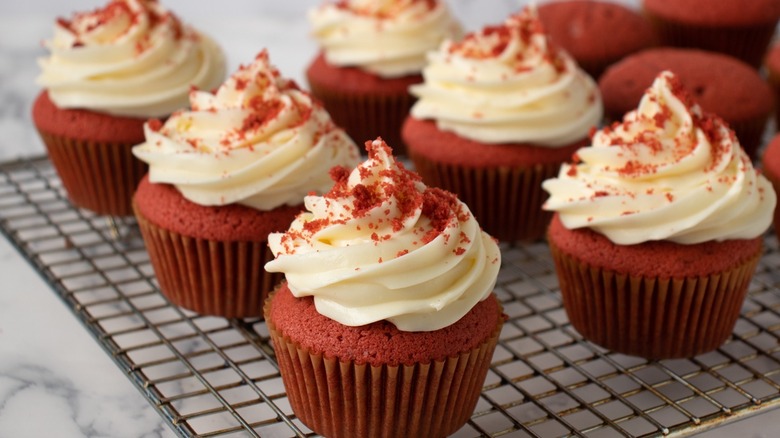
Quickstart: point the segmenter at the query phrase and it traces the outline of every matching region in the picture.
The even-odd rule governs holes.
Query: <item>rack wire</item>
[[[503,262],[496,291],[508,316],[481,397],[470,421],[456,433],[455,437],[650,436],[686,436],[778,406],[780,400],[780,253],[775,235],[767,234],[762,258],[732,337],[719,350],[688,359],[650,361],[607,351],[582,339],[566,318],[548,248],[544,243],[516,247],[502,246]],[[114,224],[71,206],[49,161],[42,157],[0,164],[0,230],[40,274],[143,395],[180,436],[246,436],[281,437],[314,435],[292,412],[280,378],[264,322],[257,319],[232,320],[202,316],[173,306],[160,294],[143,243],[132,219]]]

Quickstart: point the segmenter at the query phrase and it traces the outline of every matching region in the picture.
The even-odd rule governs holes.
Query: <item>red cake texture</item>
[[[780,15],[780,3],[776,0],[643,0],[643,10],[653,24],[662,44],[669,46],[695,48],[724,53],[740,59],[754,67],[759,66],[775,31]]]
[[[265,304],[265,317],[290,405],[298,418],[318,434],[335,438],[369,437],[445,437],[457,431],[471,417],[480,395],[504,319],[501,307],[493,293],[453,325],[433,332],[402,332],[386,321],[355,327],[344,326],[317,313],[311,298],[295,299],[284,282]]]
[[[762,169],[764,174],[771,183],[776,193],[780,193],[780,134],[776,134],[770,141],[763,153],[762,160]],[[780,232],[780,207],[776,207],[774,215],[774,229],[775,233]]]
[[[646,50],[630,56],[609,68],[599,80],[606,117],[612,120],[622,120],[623,115],[637,107],[645,91],[661,71],[668,70],[674,73],[705,111],[723,118],[735,132],[742,147],[754,158],[761,140],[767,120],[775,105],[771,90],[755,69],[740,61],[726,55],[690,49],[660,48]]]
[[[434,121],[416,119],[410,116],[404,124],[402,134],[406,142],[411,160],[427,185],[441,188],[454,193],[467,205],[485,231],[501,241],[511,242],[536,240],[543,237],[551,216],[549,212],[543,211],[541,207],[547,196],[541,189],[541,183],[545,180],[557,176],[561,163],[568,161],[577,149],[587,144],[587,138],[573,145],[557,148],[550,148],[524,144],[486,144],[461,137],[453,133],[439,130]]]
[[[776,43],[770,48],[764,61],[764,65],[767,75],[767,81],[774,92],[776,105],[775,112],[775,117],[776,125],[780,130],[780,112],[777,108],[780,104],[780,77],[780,43]]]
[[[629,245],[616,245],[602,235],[587,229],[567,230],[555,214],[548,233],[548,241],[556,269],[565,310],[571,323],[584,338],[613,351],[653,359],[690,357],[716,349],[728,339],[736,322],[750,282],[761,255],[763,238],[684,245],[660,241]]]
[[[263,211],[237,204],[232,204],[221,206],[203,206],[187,200],[175,187],[169,184],[151,184],[147,175],[139,184],[135,198],[139,212],[149,221],[160,227],[182,235],[202,239],[224,241],[266,241],[269,233],[286,230],[290,223],[298,213],[302,211],[302,205],[294,206],[282,206],[270,211]]]
[[[395,78],[383,78],[355,67],[339,67],[328,64],[325,60],[323,53],[319,53],[306,70],[306,75],[312,94],[321,101],[335,123],[344,129],[356,143],[361,144],[365,141],[381,136],[388,144],[393,145],[395,155],[404,155],[405,149],[400,134],[401,126],[415,100],[408,92],[408,86],[422,82],[422,77],[419,73]]]
[[[567,0],[542,3],[538,7],[539,18],[552,41],[567,51],[585,71],[595,78],[599,77],[606,67],[634,52],[656,45],[656,36],[649,22],[639,13],[620,4],[596,0]]]
[[[134,198],[133,207],[161,291],[172,303],[201,314],[235,318],[262,316],[262,306],[270,291],[274,289],[284,277],[278,273],[267,273],[262,267],[274,257],[267,245],[268,233],[286,229],[302,207],[283,206],[270,211],[260,211],[240,205],[232,205],[213,207],[201,206],[187,200],[171,185],[150,183],[147,177],[143,177]]]
[[[328,358],[375,366],[386,365],[408,365],[443,360],[473,349],[493,335],[501,317],[501,307],[493,294],[479,303],[459,321],[447,327],[432,332],[401,332],[389,321],[380,321],[363,326],[353,327],[343,325],[318,313],[312,297],[295,298],[284,282],[268,305],[268,315],[276,329],[298,345],[316,354],[321,354]]]
[[[70,200],[76,206],[88,209],[96,213],[114,216],[132,216],[131,199],[136,186],[148,169],[147,165],[134,157],[131,151],[133,146],[144,141],[143,125],[146,119],[115,116],[82,109],[60,109],[50,99],[47,91],[43,91],[37,96],[32,109],[33,121],[48,151],[48,155],[58,174]]]

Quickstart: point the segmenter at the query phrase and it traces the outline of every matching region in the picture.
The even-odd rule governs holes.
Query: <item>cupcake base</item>
[[[360,145],[366,141],[376,139],[379,135],[392,148],[395,156],[406,154],[406,149],[400,134],[401,126],[416,99],[407,91],[410,85],[422,82],[422,76],[418,74],[386,79],[377,76],[354,67],[335,67],[326,63],[323,55],[319,54],[307,69],[306,75],[312,94],[321,101],[335,123],[344,129],[355,142]]]
[[[131,151],[134,146],[144,141],[143,126],[145,119],[112,116],[84,110],[65,110],[57,108],[49,98],[47,92],[42,92],[36,100],[33,109],[33,119],[53,165],[71,202],[76,206],[90,210],[98,214],[116,216],[132,216],[131,200],[136,187],[148,168],[146,164],[134,157]]]
[[[371,355],[393,343],[399,332],[389,323],[381,322],[359,327],[346,327],[324,317],[310,314],[313,304],[311,298],[299,299],[292,296],[285,283],[266,303],[266,319],[284,384],[293,410],[303,423],[320,435],[331,437],[445,437],[455,432],[469,420],[478,401],[504,319],[500,306],[493,295],[471,310],[480,314],[475,318],[466,317],[453,325],[461,325],[454,331],[406,333],[400,337],[424,336],[430,339],[450,339],[448,347],[454,351],[441,357],[398,363],[388,359],[383,351],[372,359],[351,357],[324,347],[319,351],[303,346],[304,340],[294,340],[288,330],[278,327],[277,320],[284,326],[294,324],[320,324],[319,319],[330,321],[342,331],[324,329],[328,336],[340,339],[354,339],[357,332],[362,343],[376,335],[380,339],[376,348],[365,351],[365,355]],[[460,352],[452,334],[465,330],[472,330],[477,319],[486,336],[467,349]],[[286,319],[293,313],[299,314],[293,322]],[[397,355],[407,354],[398,350]]]
[[[731,334],[739,314],[750,282],[762,252],[762,240],[713,242],[698,245],[679,245],[669,242],[654,242],[617,248],[603,236],[589,230],[566,230],[555,216],[550,228],[549,243],[558,276],[565,310],[571,323],[584,338],[610,350],[651,359],[692,357],[715,349],[725,342]],[[580,247],[589,254],[613,252],[612,257],[628,263],[632,260],[637,263],[637,270],[645,269],[638,264],[652,265],[646,269],[665,269],[676,264],[689,265],[688,261],[698,257],[702,267],[693,266],[693,270],[701,269],[712,258],[729,259],[728,267],[717,261],[717,269],[697,275],[690,272],[677,276],[672,273],[654,272],[634,272],[622,266],[613,268],[600,261],[590,262],[572,250],[571,236],[578,240],[591,242]],[[684,254],[675,254],[675,247],[683,247]],[[597,247],[603,250],[594,252]]]
[[[302,207],[282,207],[266,212],[238,205],[215,207],[200,206],[184,199],[175,188],[166,184],[152,184],[145,177],[138,188],[133,204],[135,215],[161,292],[174,304],[200,314],[234,318],[261,317],[263,304],[268,295],[283,279],[283,274],[265,272],[264,265],[275,257],[267,246],[267,237],[270,232],[284,230]]]
[[[409,117],[405,123],[402,131],[407,144],[409,155],[417,171],[428,186],[441,188],[454,193],[467,205],[483,229],[492,236],[502,241],[511,243],[537,240],[543,237],[552,215],[541,208],[548,195],[540,188],[543,181],[557,176],[562,163],[570,160],[572,155],[584,142],[559,148],[549,148],[520,144],[485,144],[462,138],[453,133],[438,130],[434,122]]]

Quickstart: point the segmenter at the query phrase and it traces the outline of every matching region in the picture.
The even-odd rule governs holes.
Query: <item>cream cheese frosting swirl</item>
[[[114,115],[145,118],[166,116],[187,104],[187,96],[191,87],[210,89],[219,85],[225,77],[225,60],[221,50],[210,38],[181,23],[177,17],[153,0],[113,0],[104,7],[95,11],[75,14],[70,20],[59,19],[55,26],[53,38],[44,43],[51,55],[38,60],[42,71],[36,82],[47,90],[51,99],[59,108],[82,108]]]
[[[268,272],[284,272],[291,292],[297,297],[312,296],[318,312],[345,325],[358,326],[386,319],[403,331],[432,331],[451,325],[492,292],[500,265],[500,251],[495,241],[481,229],[465,205],[449,192],[426,187],[417,175],[395,161],[388,146],[380,139],[367,143],[370,158],[353,170],[333,169],[336,185],[324,196],[308,196],[305,200],[306,211],[295,219],[286,233],[270,234],[268,244],[277,259],[265,264]]]
[[[410,92],[419,98],[411,110],[412,116],[418,119],[433,119],[441,130],[455,133],[462,137],[484,143],[526,143],[551,147],[566,146],[586,138],[590,129],[599,123],[603,110],[598,88],[592,79],[580,69],[568,54],[552,45],[545,34],[534,8],[526,8],[508,19],[501,25],[488,27],[468,35],[460,42],[445,41],[437,51],[429,53],[429,62],[423,71],[424,83],[412,86]]]
[[[595,132],[591,146],[580,149],[575,156],[575,163],[562,165],[558,178],[545,181],[542,187],[551,195],[543,208],[558,212],[562,223],[569,229],[588,227],[604,235],[617,244],[635,244],[652,240],[665,240],[683,244],[694,244],[712,240],[749,239],[762,235],[771,223],[777,197],[768,180],[755,169],[733,133],[720,118],[705,113],[691,99],[671,72],[662,72],[643,97],[637,109],[627,114],[622,122]]]
[[[338,0],[310,10],[308,17],[313,29],[313,35],[324,51],[325,59],[329,64],[342,67],[354,66],[386,78],[398,77],[413,74],[419,74],[426,62],[426,53],[436,48],[443,40],[460,35],[460,27],[453,17],[444,1],[436,0]]]
[[[324,108],[307,93],[299,89],[292,81],[281,76],[276,68],[270,64],[267,52],[263,50],[252,64],[240,67],[215,93],[193,90],[190,95],[192,110],[176,112],[163,124],[153,119],[145,125],[146,142],[132,148],[134,155],[149,164],[150,182],[173,184],[189,201],[206,206],[236,203],[262,210],[269,210],[282,205],[299,205],[305,195],[313,191],[323,193],[332,186],[328,171],[334,166],[354,166],[359,160],[359,150],[352,140],[340,129],[335,126]]]

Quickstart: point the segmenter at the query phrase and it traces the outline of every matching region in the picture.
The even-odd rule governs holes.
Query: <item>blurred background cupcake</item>
[[[537,3],[539,18],[552,42],[564,49],[574,58],[578,65],[596,80],[607,67],[632,53],[657,45],[656,35],[649,21],[637,11],[625,5],[609,1],[593,0],[554,0]]]
[[[767,179],[771,182],[775,192],[780,193],[780,134],[775,134],[768,143],[766,147],[763,151],[761,163],[762,170]],[[780,233],[780,208],[776,207],[773,221],[775,234]]]
[[[758,149],[762,142],[766,127],[776,104],[771,88],[756,70],[742,61],[728,55],[700,50],[662,47],[649,49],[629,56],[609,68],[599,79],[599,86],[604,104],[605,117],[609,120],[620,121],[625,113],[633,109],[638,105],[646,90],[661,71],[668,70],[675,74],[705,111],[717,114],[733,129],[743,149],[754,159],[758,156]]]
[[[194,91],[190,94],[191,110],[177,111],[164,123],[153,119],[145,125],[146,141],[132,149],[136,157],[149,164],[148,178],[142,180],[134,197],[134,210],[161,290],[173,303],[202,314],[236,317],[261,316],[263,299],[281,279],[281,275],[267,274],[261,267],[273,257],[266,247],[269,232],[284,230],[301,210],[304,196],[313,192],[322,193],[331,187],[329,172],[332,166],[353,166],[359,158],[358,148],[343,131],[335,126],[321,104],[280,74],[270,63],[267,52],[262,51],[250,65],[241,66],[216,92]]]
[[[770,183],[753,168],[752,162],[721,118],[702,111],[671,72],[661,72],[634,111],[628,113],[622,120],[593,134],[592,146],[578,150],[575,162],[563,166],[558,177],[544,182],[543,188],[551,194],[544,208],[556,212],[547,235],[559,281],[564,307],[572,324],[585,339],[617,352],[654,359],[694,356],[718,348],[731,334],[762,251],[763,237],[772,220],[777,197]]]
[[[540,187],[541,182],[556,175],[561,164],[569,159],[575,150],[586,143],[589,131],[602,120],[602,106],[597,85],[566,52],[551,44],[533,8],[527,8],[497,26],[490,26],[468,35],[462,41],[445,43],[429,56],[429,63],[423,71],[425,82],[410,89],[418,99],[404,125],[402,133],[415,168],[426,183],[456,193],[470,208],[483,228],[494,237],[506,242],[529,241],[542,238],[551,215],[540,208],[546,196]]]
[[[777,106],[780,101],[780,40],[770,47],[770,48],[764,61],[764,67],[766,71],[767,80],[774,93],[776,105],[775,110],[775,117],[776,129],[780,131],[780,110],[778,110]]]
[[[756,69],[762,61],[780,18],[780,3],[776,0],[642,0],[642,8],[653,24],[663,45],[679,47],[695,48],[727,54],[742,60]]]
[[[39,61],[41,72],[37,82],[43,89],[34,102],[32,116],[52,162],[72,203],[100,214],[119,216],[132,215],[131,198],[136,186],[146,171],[146,165],[132,157],[131,148],[144,140],[143,124],[150,117],[164,118],[187,104],[187,97],[191,88],[212,89],[223,81],[225,73],[225,60],[220,48],[207,36],[180,22],[178,18],[156,1],[138,0],[116,0],[95,11],[76,13],[69,19],[59,18],[54,25],[54,37],[44,43],[51,54]]]
[[[343,0],[329,1],[309,12],[309,20],[320,51],[305,72],[312,93],[322,101],[336,123],[343,127],[356,142],[360,143],[380,136],[392,145],[396,154],[404,154],[405,150],[400,134],[401,126],[415,99],[408,92],[409,86],[422,81],[421,71],[426,61],[426,53],[437,48],[442,41],[460,36],[460,26],[450,12],[446,2],[438,0]]]
[[[277,258],[266,265],[268,272],[284,272],[286,280],[265,304],[265,318],[292,410],[303,423],[317,433],[329,437],[446,437],[458,430],[473,415],[504,320],[502,309],[493,290],[501,263],[501,253],[495,241],[483,231],[467,207],[451,193],[421,184],[419,177],[393,158],[390,148],[380,139],[368,143],[368,159],[355,169],[343,168],[333,174],[335,183],[330,193],[305,198],[306,212],[298,216],[286,232],[270,235],[269,244]]]

